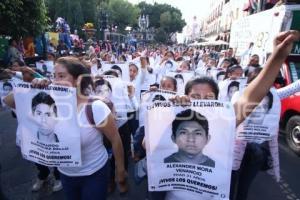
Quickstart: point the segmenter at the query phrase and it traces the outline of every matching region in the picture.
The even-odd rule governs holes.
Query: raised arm
[[[266,63],[263,69],[259,75],[251,82],[245,90],[243,94],[234,105],[236,116],[236,127],[247,117],[266,95],[270,88],[273,84],[282,64],[291,51],[293,46],[293,42],[299,40],[300,36],[299,31],[288,31],[280,33],[275,39],[274,44],[273,52],[272,54]]]
[[[105,121],[100,124],[97,129],[99,129],[107,138],[111,143],[112,144],[112,148],[115,158],[116,169],[118,182],[121,184],[124,184],[127,174],[125,170],[124,163],[124,155],[122,142],[117,127],[115,123],[115,120],[112,114],[109,114]]]
[[[289,85],[279,89],[277,89],[277,93],[280,99],[283,99],[288,97],[298,92],[300,92],[300,80],[297,80],[297,81]]]

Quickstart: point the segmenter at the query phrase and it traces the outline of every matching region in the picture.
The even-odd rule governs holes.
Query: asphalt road
[[[30,162],[22,159],[19,148],[15,146],[16,121],[8,111],[0,111],[0,163],[2,167],[1,172],[1,186],[4,193],[8,200],[65,200],[63,191],[53,193],[50,189],[51,181],[45,185],[44,189],[37,193],[31,193],[31,186],[36,177],[37,172],[34,165]],[[271,176],[263,172],[260,173],[256,178],[250,189],[248,200],[300,200],[300,188],[299,184],[300,176],[300,157],[291,152],[285,143],[281,135],[279,139],[281,173],[282,179],[279,183],[275,182]],[[108,200],[125,200],[127,199],[142,200],[146,199],[147,193],[147,185],[146,180],[139,185],[136,185],[131,178],[130,181],[130,191],[125,196],[120,196],[117,189],[114,194],[109,196]],[[132,164],[128,173],[132,175]]]

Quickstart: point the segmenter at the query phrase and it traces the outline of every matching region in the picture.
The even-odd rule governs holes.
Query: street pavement
[[[50,180],[41,191],[35,193],[31,192],[31,187],[33,182],[36,178],[37,171],[33,163],[22,159],[19,148],[15,145],[15,135],[17,122],[8,111],[0,111],[0,164],[2,168],[0,173],[1,181],[0,181],[3,192],[8,200],[65,200],[63,191],[53,193],[50,188],[53,180]],[[299,185],[300,175],[300,157],[292,153],[285,143],[282,136],[280,136],[279,140],[281,168],[281,173],[282,179],[279,183],[275,182],[271,176],[263,172],[260,173],[256,178],[250,189],[248,200],[300,200],[300,189]],[[129,178],[130,186],[130,190],[126,195],[120,196],[117,190],[109,196],[108,200],[128,200],[126,199],[143,200],[147,198],[147,185],[146,180],[137,186],[131,178]],[[132,177],[133,166],[131,161],[129,172],[129,176]]]

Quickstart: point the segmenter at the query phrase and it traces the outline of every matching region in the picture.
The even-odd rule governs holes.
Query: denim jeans
[[[104,167],[99,170],[91,175],[87,176],[72,177],[61,174],[61,179],[65,194],[67,200],[105,200],[107,195],[108,173],[108,164],[106,163]]]
[[[266,168],[266,164],[268,160],[268,156],[270,155],[269,151],[266,147],[265,149],[267,143],[260,144],[254,143],[248,143],[245,152],[240,168],[240,169],[236,171],[232,171],[231,181],[230,196],[230,200],[246,200],[247,198],[249,189],[252,183],[259,171],[263,170]]]
[[[134,136],[139,126],[138,113],[139,115],[138,111],[134,111],[136,112],[128,112],[127,114],[128,120],[129,130],[131,135]]]
[[[134,150],[135,154],[136,154],[141,158],[145,157],[146,155],[145,149],[143,148],[142,144],[145,134],[145,127],[143,126],[141,127],[139,127],[134,136],[133,141]]]

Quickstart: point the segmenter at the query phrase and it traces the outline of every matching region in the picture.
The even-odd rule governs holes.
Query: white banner
[[[281,102],[276,91],[273,87],[267,95],[245,120],[237,129],[238,134],[236,139],[249,141],[254,142],[258,142],[268,141],[278,134],[279,128],[280,113],[281,107]]]
[[[18,133],[21,137],[21,150],[24,158],[43,165],[50,166],[59,166],[63,167],[80,166],[81,162],[80,135],[80,131],[77,120],[76,89],[52,85],[42,89],[33,88],[31,84],[23,82],[21,83],[17,83],[14,87],[14,95],[16,106],[16,111],[19,124],[18,125]]]
[[[174,105],[168,102],[154,102],[152,106],[148,106],[145,127],[147,155],[148,179],[149,191],[168,191],[167,196],[175,196],[184,193],[184,199],[194,200],[199,199],[213,199],[217,200],[224,199],[229,199],[230,183],[233,155],[233,149],[235,134],[235,115],[233,107],[231,103],[217,101],[200,100],[192,102],[190,107],[183,107]]]

